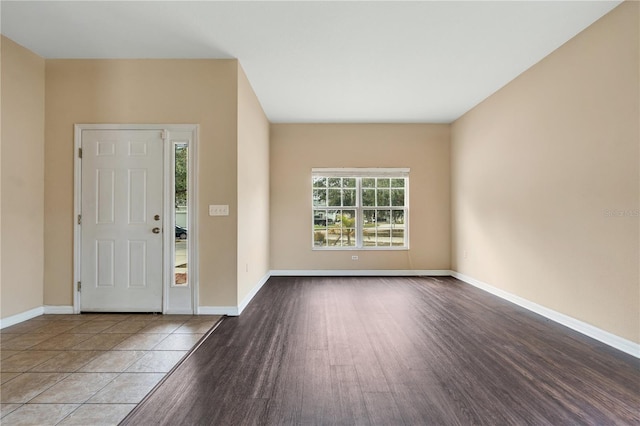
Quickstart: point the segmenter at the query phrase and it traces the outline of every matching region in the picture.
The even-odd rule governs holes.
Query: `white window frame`
[[[313,251],[375,250],[373,251],[386,250],[396,251],[401,250],[409,250],[409,217],[410,213],[409,204],[409,168],[312,168],[311,179],[310,203],[311,207],[311,243]],[[362,188],[361,184],[362,178],[405,178],[405,204],[403,208],[405,220],[404,246],[365,246],[363,233],[364,227],[364,210],[371,210],[372,207],[362,207]],[[356,236],[355,246],[315,246],[314,234],[317,230],[314,223],[314,210],[356,210]],[[356,178],[356,206],[317,207],[313,203],[313,180],[318,177],[337,178]],[[375,209],[384,209],[388,206],[376,206]],[[389,210],[394,210],[394,206],[389,206]]]

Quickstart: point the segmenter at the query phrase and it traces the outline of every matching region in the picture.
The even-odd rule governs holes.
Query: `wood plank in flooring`
[[[640,370],[638,360],[450,277],[424,278],[330,277],[272,277],[240,317],[226,319],[172,375],[122,422],[126,425],[149,424],[361,425],[574,424],[640,425]]]

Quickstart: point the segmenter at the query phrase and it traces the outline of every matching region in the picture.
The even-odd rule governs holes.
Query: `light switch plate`
[[[227,205],[209,205],[209,215],[212,216],[228,216],[229,214],[229,206]]]

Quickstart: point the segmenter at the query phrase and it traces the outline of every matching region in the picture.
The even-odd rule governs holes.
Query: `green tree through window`
[[[187,160],[188,150],[186,144],[176,144],[175,147],[175,207],[181,206],[185,206],[187,202]]]

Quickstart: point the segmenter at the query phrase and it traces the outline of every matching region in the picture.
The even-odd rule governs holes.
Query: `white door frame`
[[[164,150],[164,162],[163,167],[164,185],[163,229],[163,264],[162,305],[163,313],[172,314],[198,314],[198,248],[197,215],[198,210],[197,187],[197,151],[199,126],[195,124],[75,124],[74,129],[74,250],[73,293],[73,312],[77,314],[81,312],[81,292],[78,285],[81,279],[81,225],[78,219],[81,214],[81,202],[82,162],[79,154],[81,146],[83,130],[163,130]],[[175,219],[173,213],[171,187],[173,168],[173,141],[187,142],[189,147],[188,164],[188,231],[188,286],[173,286],[174,246],[174,231]]]

